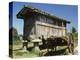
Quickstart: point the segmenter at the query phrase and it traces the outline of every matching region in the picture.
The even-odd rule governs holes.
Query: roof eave
[[[43,15],[52,17],[53,18],[57,19],[61,21],[63,21],[70,24],[72,22],[59,18],[55,16],[53,16],[47,13],[43,14],[45,13],[41,13],[37,11],[38,12],[34,11],[37,13],[39,13]],[[17,17],[18,18],[23,19],[22,12],[23,14],[24,10],[28,8],[28,9],[32,9],[28,7],[23,7],[20,12],[16,15]],[[38,9],[37,8],[37,10],[38,10]]]

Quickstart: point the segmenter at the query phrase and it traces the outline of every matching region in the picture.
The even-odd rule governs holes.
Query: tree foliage
[[[76,31],[77,33],[76,28],[72,27],[72,33],[76,33]]]
[[[77,31],[75,27],[72,27],[71,35],[73,36],[74,40],[77,40],[78,39],[78,35]]]
[[[14,41],[15,40],[19,40],[19,38],[18,33],[16,28],[13,27],[9,29],[9,38]]]

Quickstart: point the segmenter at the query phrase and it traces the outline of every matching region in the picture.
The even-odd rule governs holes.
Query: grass
[[[22,46],[23,45],[19,42],[20,43],[16,42],[16,44],[13,44],[13,58],[24,58],[28,57],[26,58],[33,57],[37,57],[40,56],[33,51],[35,50],[29,51],[31,52],[27,51],[23,51]],[[32,44],[29,44],[30,47]]]
[[[13,54],[14,59],[15,58],[16,58],[20,57],[18,58],[22,57],[20,58],[27,57],[29,58],[30,57],[38,57],[38,55],[33,52],[29,52],[25,51],[26,52],[22,51],[14,51]]]

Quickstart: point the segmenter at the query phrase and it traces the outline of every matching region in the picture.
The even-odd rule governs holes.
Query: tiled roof
[[[71,22],[64,19],[58,17],[50,14],[48,13],[38,9],[31,6],[24,6],[21,11],[17,14],[17,18],[23,18],[22,14],[24,14],[28,11],[26,10],[30,10],[37,13],[47,16],[51,18],[57,19],[58,20],[63,21],[67,23],[69,23]]]

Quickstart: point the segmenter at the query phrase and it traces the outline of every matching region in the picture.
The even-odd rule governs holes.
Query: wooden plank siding
[[[37,33],[38,37],[41,37],[43,34],[45,38],[47,38],[51,36],[57,36],[58,37],[67,35],[65,33],[66,30],[64,29],[55,28],[47,26],[39,25],[37,25]]]

